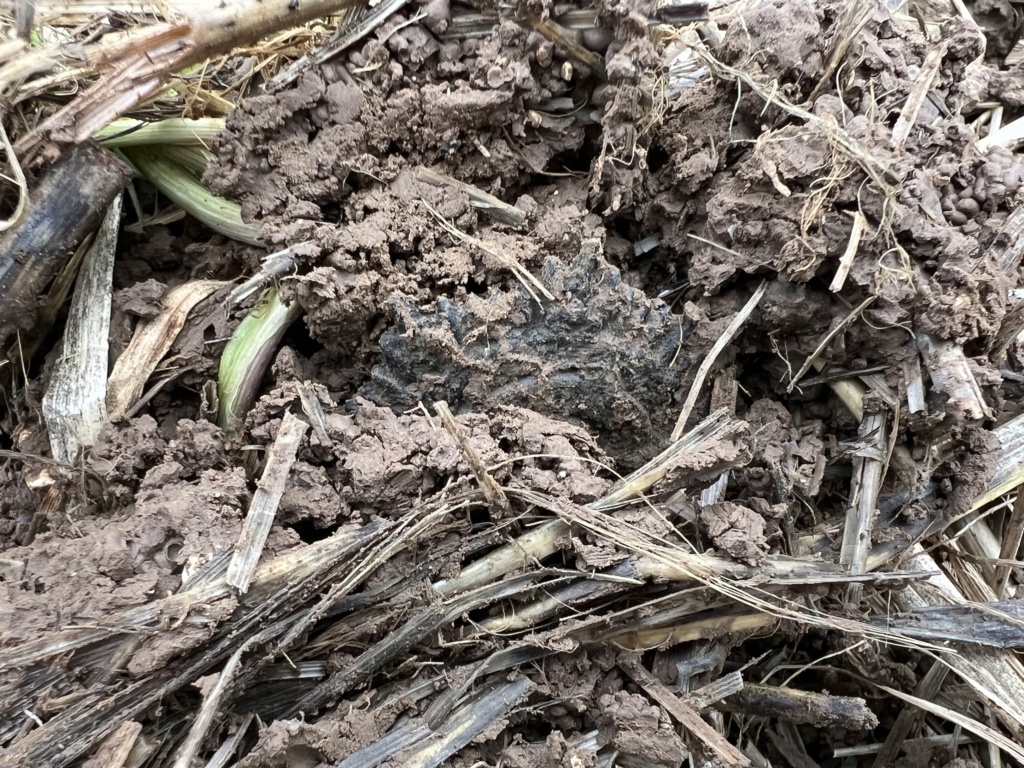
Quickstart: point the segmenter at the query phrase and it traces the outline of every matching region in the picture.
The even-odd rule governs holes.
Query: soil
[[[884,743],[904,706],[869,681],[913,692],[932,657],[900,644],[858,645],[857,633],[799,618],[744,624],[747,608],[704,572],[682,580],[691,552],[765,573],[758,595],[846,621],[872,616],[909,582],[865,584],[861,602],[849,605],[839,555],[853,479],[870,460],[885,461],[873,542],[898,552],[881,570],[896,570],[928,521],[926,546],[946,546],[935,532],[967,514],[995,473],[1003,449],[994,431],[1024,411],[1020,244],[1011,215],[1024,200],[1024,160],[1011,149],[978,150],[977,121],[995,101],[1005,105],[1004,126],[1024,107],[1024,70],[1002,64],[1012,44],[997,23],[980,29],[954,12],[916,10],[930,25],[876,10],[851,27],[856,3],[766,0],[714,7],[700,34],[716,61],[668,96],[666,52],[697,31],[650,27],[654,3],[597,0],[601,30],[582,39],[604,57],[604,77],[523,21],[560,16],[560,5],[517,0],[483,38],[448,35],[449,3],[432,0],[395,14],[364,40],[274,93],[255,88],[231,114],[203,182],[257,223],[270,252],[289,247],[297,265],[278,285],[303,316],[285,335],[240,435],[227,435],[206,418],[222,351],[246,309],[201,303],[163,363],[177,375],[130,416],[108,426],[70,474],[53,465],[39,405],[60,348],[54,344],[3,396],[0,437],[0,766],[82,764],[116,725],[139,723],[135,766],[170,766],[203,704],[198,687],[237,654],[241,662],[191,765],[203,765],[240,728],[230,761],[245,768],[443,764],[416,751],[428,734],[446,766],[594,766],[728,764],[616,661],[621,649],[636,650],[680,701],[701,711],[728,741],[781,765],[872,765],[874,753],[838,759],[835,749]],[[123,233],[115,270],[110,353],[114,361],[171,288],[196,278],[232,279],[258,270],[264,252],[226,240],[190,220]],[[219,582],[258,487],[265,454],[289,411],[312,423],[292,464],[251,595],[212,591],[194,605],[188,593]],[[794,689],[854,698],[874,712],[869,724],[717,710],[697,690],[731,672],[779,686],[784,668]],[[691,387],[701,388],[685,430],[722,408],[743,427],[688,455],[635,505],[600,507],[621,479],[664,451]],[[979,746],[946,747],[920,737],[953,728],[915,725],[894,765],[978,765]],[[954,347],[977,384],[987,412],[978,415],[918,350],[923,337]],[[889,418],[882,453],[830,383],[853,380],[866,392],[862,410]],[[504,545],[520,560],[467,595],[446,591]],[[477,205],[463,187],[421,181],[422,167],[459,180],[518,208],[521,225]],[[904,141],[893,134],[939,43],[946,49]],[[467,701],[482,709],[492,691],[499,703],[486,727],[450,744]],[[941,700],[1013,731],[1006,712],[987,716],[959,678]],[[560,520],[570,523],[540,555],[510,542]],[[772,580],[789,557],[830,571],[831,580]],[[729,345],[714,347],[764,281],[765,294]],[[859,220],[865,226],[843,286],[829,288]],[[1007,1],[967,3],[979,20],[1019,17]],[[486,630],[535,609],[538,617],[512,632]],[[926,397],[916,409],[907,398],[922,364]],[[458,440],[434,406],[443,400],[455,415]],[[499,694],[524,676],[530,683],[504,704]],[[374,759],[369,751],[388,737],[398,741]]]

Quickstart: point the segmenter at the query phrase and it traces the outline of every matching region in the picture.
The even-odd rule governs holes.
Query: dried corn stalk
[[[108,393],[106,402],[109,419],[116,420],[123,417],[141,396],[146,383],[170,348],[184,326],[191,309],[229,283],[212,280],[198,280],[181,285],[170,291],[164,301],[164,309],[158,316],[140,325],[128,347],[116,363],[107,384]]]
[[[77,282],[65,331],[63,349],[42,402],[53,458],[66,465],[75,460],[81,448],[91,446],[107,421],[106,398],[113,267],[121,209],[121,198],[117,197],[108,210],[96,239],[86,255]]]

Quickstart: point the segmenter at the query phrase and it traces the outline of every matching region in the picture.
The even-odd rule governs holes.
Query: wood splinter
[[[886,412],[865,414],[859,430],[861,439],[869,441],[869,445],[861,449],[854,460],[854,470],[851,486],[850,500],[845,522],[840,559],[841,564],[847,567],[853,576],[867,572],[867,561],[871,546],[872,519],[876,512],[878,497],[884,477],[886,458]],[[855,582],[848,585],[848,603],[855,605],[860,602],[863,589],[862,584]]]
[[[648,672],[633,654],[624,653],[619,656],[618,666],[642,688],[678,722],[712,751],[726,766],[750,766],[752,761],[709,724],[703,720],[699,713]]]
[[[878,726],[878,719],[861,698],[831,695],[769,685],[747,684],[742,690],[713,705],[718,709],[726,712],[778,719],[787,722],[825,727],[837,726],[856,731],[868,730]]]
[[[436,401],[434,405],[435,410],[447,430],[455,440],[474,474],[488,503],[492,505],[501,517],[511,516],[511,506],[503,490],[488,472],[482,460],[460,429],[445,401]]]
[[[497,198],[470,184],[458,180],[427,168],[419,168],[416,174],[417,180],[435,187],[448,186],[464,192],[469,198],[472,207],[480,210],[495,219],[511,226],[521,226],[526,220],[527,216],[524,211]]]
[[[226,582],[244,594],[248,589],[274,520],[291,467],[294,462],[299,445],[308,428],[307,424],[288,411],[284,418],[273,446],[269,450],[265,469],[253,498],[225,578]]]

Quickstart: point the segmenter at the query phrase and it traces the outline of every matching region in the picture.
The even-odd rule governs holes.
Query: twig
[[[876,381],[882,377],[866,376],[860,380],[846,379],[831,382],[830,387],[836,395],[851,412],[858,421],[864,420],[864,398],[868,390],[863,381],[872,381],[873,389],[890,406],[896,408],[898,404],[891,393],[874,388],[875,383],[884,385],[884,381]],[[925,479],[922,472],[905,444],[893,444],[890,461],[900,480],[909,488],[918,488]],[[823,370],[825,366],[823,362],[815,360],[814,365],[819,370]]]
[[[421,762],[425,760],[438,761],[448,757],[471,740],[489,725],[504,717],[514,705],[522,701],[534,688],[527,677],[519,677],[514,681],[490,686],[471,695],[468,701],[457,701],[497,655],[509,655],[499,653],[479,663],[468,675],[445,675],[435,685],[451,685],[454,679],[466,679],[464,684],[451,686],[432,703],[424,715],[398,724],[371,744],[353,753],[337,764],[337,768],[374,768],[384,761],[396,765],[432,765],[438,762]],[[501,662],[498,669],[508,669],[520,660],[513,658],[513,663]],[[401,697],[403,701],[416,700],[406,690]],[[433,691],[434,685],[427,685],[427,691]],[[522,660],[528,662],[535,653]],[[456,703],[462,705],[452,712]]]
[[[766,736],[779,752],[791,768],[819,768],[819,764],[810,758],[804,745],[804,741],[795,725],[779,719],[773,727],[765,730]]]
[[[705,357],[698,370],[675,426],[671,434],[671,440],[676,441],[683,435],[688,420],[698,398],[705,379],[721,353],[729,345],[760,302],[768,288],[768,281],[763,281],[740,311],[736,315]]]
[[[882,412],[866,415],[859,428],[860,439],[868,443],[855,457],[849,505],[846,516],[840,558],[840,563],[846,566],[851,574],[861,574],[866,572],[867,560],[871,545],[871,525],[883,479],[884,466],[886,461],[886,414]],[[848,602],[855,607],[859,603],[862,592],[862,584],[853,583],[848,586]]]
[[[575,514],[565,504],[533,492],[515,491],[515,496],[522,501],[563,514],[568,524],[576,524],[638,553],[613,568],[558,589],[544,589],[544,596],[507,615],[495,616],[478,623],[481,633],[504,633],[521,631],[564,612],[575,610],[582,604],[617,595],[646,581],[655,583],[672,582],[680,589],[698,589],[702,579],[754,580],[787,589],[800,585],[871,583],[879,585],[890,580],[905,581],[922,575],[905,572],[852,576],[835,565],[793,558],[770,556],[756,567],[740,565],[725,557],[706,554],[700,556],[664,547],[652,554],[643,542],[599,524],[599,517],[582,507],[573,507]],[[630,632],[631,640],[616,640],[623,646],[655,647],[670,637],[681,643],[683,639],[698,639],[730,617],[716,617],[708,620],[692,620],[682,627],[658,628],[642,638],[639,633]],[[708,608],[705,596],[673,609],[680,617]],[[748,618],[761,626],[775,623],[774,615],[754,614]],[[534,555],[551,553],[532,551]]]
[[[729,476],[730,472],[723,472],[711,485],[702,490],[699,500],[700,507],[707,507],[720,502],[724,500],[728,486]]]
[[[832,78],[838,68],[849,52],[850,48],[866,24],[873,17],[874,7],[873,2],[861,0],[855,0],[845,4],[841,15],[834,28],[836,33],[826,68],[808,99],[808,103],[814,103],[825,88],[832,82]]]
[[[745,685],[740,671],[735,671],[724,675],[710,683],[681,697],[683,701],[698,711],[707,709],[720,700],[741,690]]]
[[[545,590],[545,596],[506,615],[489,617],[477,625],[480,632],[488,634],[505,634],[533,627],[563,611],[572,610],[578,605],[619,594],[633,587],[644,584],[643,580],[636,577],[636,561],[632,558],[603,573],[591,576],[556,590]]]
[[[436,601],[422,607],[400,626],[297,700],[293,702],[284,714],[290,718],[303,713],[308,715],[321,710],[360,683],[364,682],[384,665],[406,653],[426,637],[449,625],[465,613],[482,608],[498,600],[506,599],[533,585],[538,578],[538,574],[528,573],[485,586],[459,595],[448,601]]]
[[[961,605],[929,605],[910,612],[875,618],[874,623],[879,624],[883,622],[900,635],[969,646],[1009,650],[1024,650],[1024,612],[1019,602],[1015,601],[999,602],[974,602]]]
[[[11,347],[9,360],[16,360],[21,364],[34,359],[42,348],[61,311],[67,304],[79,272],[81,265],[93,242],[95,233],[91,233],[85,237],[74,251],[73,255],[62,266],[45,293],[39,297],[39,305],[33,328],[24,336],[18,335],[18,345]]]
[[[260,39],[278,30],[291,28],[317,18],[331,15],[354,4],[355,0],[304,0],[297,5],[291,0],[228,0],[213,4],[199,0],[171,0],[161,5],[162,21],[135,29],[116,42],[104,40],[87,48],[81,56],[102,73],[89,88],[23,136],[15,147],[22,157],[34,157],[47,139],[82,143],[115,119],[162,91],[171,77],[197,63]]]
[[[430,169],[421,167],[417,170],[416,177],[419,181],[435,186],[450,186],[456,188],[468,195],[471,205],[496,219],[512,226],[520,226],[526,221],[526,213],[513,205],[504,202],[472,185],[442,174]]]
[[[807,387],[820,384],[831,383],[840,380],[867,376],[873,374],[885,373],[890,367],[886,365],[878,365],[861,369],[847,370],[843,369],[831,370],[821,374],[803,379],[803,386]]]
[[[0,649],[0,664],[17,666],[103,641],[106,648],[120,650],[126,632],[148,637],[155,633],[154,642],[166,642],[184,624],[178,663],[129,685],[103,685],[78,692],[78,701],[50,717],[44,725],[8,747],[0,760],[4,768],[19,768],[26,765],[71,765],[120,721],[141,717],[160,701],[227,660],[233,650],[272,615],[286,615],[353,563],[359,563],[359,551],[386,530],[396,528],[395,524],[372,521],[360,528],[346,527],[329,538],[289,552],[260,566],[249,593],[239,599],[242,610],[230,631],[219,633],[201,653],[185,656],[184,651],[203,639],[187,640],[197,624],[195,616],[188,616],[194,609],[225,598],[232,599],[235,591],[221,578],[181,593],[110,613],[103,624],[59,629],[11,648]],[[272,622],[263,636],[267,639],[280,630],[281,622]],[[198,623],[208,626],[211,617],[201,617]]]
[[[847,327],[875,300],[877,296],[871,295],[865,299],[856,307],[848,313],[846,317],[832,328],[823,338],[815,349],[792,378],[787,388],[787,393],[791,393],[801,378],[812,366],[829,343],[842,331]]]
[[[619,667],[642,688],[678,722],[715,754],[728,766],[751,766],[751,760],[738,749],[727,741],[724,736],[703,720],[698,712],[683,701],[643,668],[635,656],[626,653],[620,655],[617,662]]]
[[[654,582],[671,581],[684,583],[695,580],[734,595],[742,603],[747,596],[750,606],[795,620],[810,620],[812,616],[794,609],[793,615],[759,598],[756,585],[767,584],[782,586],[865,583],[879,585],[887,583],[921,580],[926,574],[919,571],[898,571],[879,573],[850,574],[836,565],[780,555],[771,555],[755,566],[738,563],[726,556],[706,553],[698,554],[684,551],[680,546],[664,545],[660,547],[649,545],[624,531],[599,525],[597,519],[592,516],[573,520],[598,535],[639,551],[635,566],[636,577],[649,579]],[[750,586],[750,595],[742,595],[744,586]],[[852,629],[854,624],[844,624],[843,629]],[[531,494],[528,500],[540,500]]]
[[[534,300],[539,304],[541,303],[535,292],[534,288],[549,301],[554,301],[554,297],[546,287],[528,270],[511,256],[501,254],[487,243],[460,230],[447,220],[435,209],[425,201],[420,201],[438,221],[444,229],[459,240],[473,245],[497,259],[503,265],[515,274]]]
[[[985,255],[992,257],[1000,270],[1009,274],[1014,273],[1019,266],[1024,255],[1024,205],[1018,205],[1007,217]]]
[[[864,399],[868,390],[861,380],[845,378],[828,383],[833,392],[850,412],[856,420],[861,421],[864,417]],[[820,371],[825,370],[826,364],[822,361],[812,361],[816,368]]]
[[[177,368],[158,380],[143,393],[139,398],[124,414],[125,418],[130,419],[137,415],[155,396],[167,386],[189,371],[192,367],[186,366],[181,368]]]
[[[498,14],[453,8],[450,26],[442,35],[442,39],[455,39],[481,37],[488,35],[502,20]],[[654,16],[647,18],[650,25],[667,24],[680,26],[708,19],[708,0],[674,0],[670,3],[663,3],[655,10]],[[601,28],[603,22],[595,8],[571,8],[556,14],[555,20],[568,30],[588,30]]]
[[[290,411],[285,414],[276,439],[268,452],[265,468],[251,503],[225,577],[226,582],[243,593],[247,592],[279,505],[291,467],[294,462],[299,445],[308,428],[307,424],[296,417]]]
[[[970,512],[980,510],[1024,483],[1024,416],[1019,416],[995,428],[993,432],[1002,447],[996,458],[994,474],[987,484],[972,501]],[[874,570],[891,561],[897,554],[901,554],[922,537],[939,533],[948,527],[952,521],[933,518],[931,520],[905,525],[904,530],[908,538],[906,543],[887,541],[874,546],[869,557],[868,570]],[[905,446],[898,446],[893,454],[893,466],[902,481],[910,488],[914,488],[913,463],[908,454],[897,463],[897,459],[906,451]],[[822,545],[830,547],[829,539],[823,534],[801,537],[801,550],[809,552]],[[934,498],[935,485],[929,481],[917,490],[905,496],[901,504],[917,499]],[[851,407],[861,407],[864,389],[858,382],[849,381],[841,383],[852,385],[849,392],[856,388],[858,395],[843,403]],[[1021,694],[1024,701],[1024,689]]]
[[[892,148],[898,151],[902,150],[918,117],[921,108],[934,81],[938,74],[943,59],[948,49],[949,39],[943,39],[938,45],[930,50],[926,56],[898,119],[893,129],[890,144]]]
[[[1010,420],[993,430],[1002,447],[997,460],[995,473],[984,490],[976,497],[972,505],[972,510],[978,510],[1024,483],[1024,414]]]
[[[63,487],[59,484],[54,484],[47,489],[34,512],[28,529],[24,536],[24,545],[29,545],[34,541],[35,537],[42,529],[45,522],[54,518],[64,507],[67,495]]]
[[[298,383],[296,387],[298,392],[303,412],[309,420],[314,434],[323,446],[333,447],[333,441],[327,431],[326,415],[312,383],[307,381]]]
[[[989,116],[989,130],[992,132],[997,132],[1001,129],[1005,109],[1004,105],[1001,104],[989,110],[987,110],[985,114]]]
[[[720,710],[782,720],[798,724],[810,724],[820,728],[839,727],[850,730],[870,730],[878,725],[878,719],[861,698],[828,695],[784,687],[747,683],[741,691],[715,705]]]
[[[1012,291],[1010,297],[1011,301],[995,335],[991,338],[988,357],[992,361],[998,363],[1001,359],[1005,359],[1007,352],[1012,344],[1021,339],[1021,335],[1024,330],[1024,303],[1019,296],[1014,296]]]
[[[711,400],[711,409],[716,410],[720,407],[725,409],[731,415],[735,415],[739,387],[736,378],[736,371],[735,366],[730,366],[717,377],[712,387]],[[715,504],[724,500],[728,485],[730,473],[726,471],[719,475],[713,483],[701,492],[699,502],[701,508]]]
[[[339,24],[335,33],[329,40],[316,50],[291,63],[272,79],[270,85],[273,90],[280,90],[294,83],[302,73],[316,66],[324,64],[377,28],[392,15],[403,8],[409,0],[382,0],[381,2],[364,7],[356,5],[346,11],[343,22]]]
[[[809,609],[806,605],[773,596],[744,580],[755,579],[756,583],[787,584],[813,584],[876,580],[879,574],[852,575],[844,572],[837,573],[827,566],[810,567],[806,560],[771,556],[757,566],[746,566],[721,556],[695,553],[689,548],[611,515],[600,515],[592,509],[561,500],[549,500],[541,493],[515,489],[516,497],[564,517],[567,523],[580,526],[595,536],[613,542],[622,549],[637,554],[638,574],[655,581],[697,581],[734,601],[773,617],[891,641],[902,636],[876,626]],[[900,579],[919,579],[921,574],[902,572]],[[932,651],[942,650],[933,644],[924,643]]]
[[[723,637],[731,634],[765,630],[778,625],[778,619],[765,613],[755,612],[732,612],[705,618],[692,619],[672,625],[628,630],[624,631],[617,627],[605,630],[595,637],[586,637],[588,641],[605,644],[613,643],[616,647],[644,652],[655,648],[666,647],[688,642],[706,641],[710,637]],[[571,637],[584,634],[580,629],[570,633]]]
[[[1019,740],[1024,733],[1024,667],[1013,651],[964,647],[956,654],[946,654],[938,658],[963,679],[977,695],[994,707],[1000,719]],[[925,554],[919,543],[914,548],[915,553],[906,563],[907,567],[931,571],[933,575],[925,584],[892,593],[893,604],[899,609],[907,612],[932,606],[961,605],[966,602],[964,596],[942,571],[931,556]],[[904,693],[901,698],[907,699]]]
[[[432,587],[441,595],[450,596],[479,587],[495,580],[536,560],[542,559],[557,551],[560,546],[568,543],[569,526],[559,520],[553,520],[528,530],[510,543],[495,550],[486,556],[465,567],[456,577],[435,582]]]
[[[17,0],[15,7],[15,33],[17,37],[27,41],[31,39],[31,33],[35,16],[36,7],[36,3],[31,0]]]
[[[465,498],[462,502],[440,504],[423,514],[409,514],[398,524],[382,535],[374,536],[372,545],[367,548],[355,566],[347,569],[342,577],[334,582],[328,592],[298,620],[294,622],[278,643],[278,648],[282,652],[297,642],[299,638],[307,636],[317,622],[339,607],[342,600],[349,595],[376,570],[416,542],[424,540],[439,529],[443,521],[451,519],[452,513],[468,505],[471,501]],[[362,599],[367,600],[373,591],[362,593]]]
[[[435,401],[434,407],[439,417],[447,430],[455,440],[471,468],[483,493],[489,504],[493,506],[499,517],[504,518],[511,517],[512,511],[511,506],[504,492],[487,470],[479,455],[462,433],[445,401]]]
[[[713,412],[684,435],[674,438],[674,443],[642,467],[616,483],[603,498],[587,506],[598,511],[610,509],[633,498],[639,497],[667,475],[674,468],[679,465],[684,457],[697,451],[703,446],[711,441],[731,436],[744,429],[743,424],[730,415],[726,409],[720,409]]]
[[[988,523],[988,513],[972,512],[955,519],[950,529],[956,532],[946,537],[944,544],[950,549],[950,556],[965,560],[962,552],[966,552],[968,557],[974,556],[988,588],[994,590],[996,583],[996,563],[1000,558],[1001,543],[996,537]],[[963,582],[960,587],[966,590],[967,585]],[[957,573],[963,579],[964,573]]]
[[[900,746],[906,748],[910,754],[919,749],[927,749],[931,752],[935,748],[955,748],[971,745],[980,740],[975,737],[961,733],[960,729],[956,729],[953,733],[920,737],[906,740]],[[838,758],[855,757],[876,754],[882,749],[882,744],[876,743],[874,744],[865,744],[849,747],[837,747],[833,749],[833,757]],[[892,762],[883,764],[887,766],[892,765]]]
[[[1024,140],[1024,118],[1018,118],[1000,127],[999,131],[990,131],[987,136],[977,142],[978,148],[981,152],[986,152],[994,146],[1000,146],[1008,148],[1015,145],[1022,140]]]
[[[253,643],[251,639],[242,644],[230,657],[218,675],[216,681],[203,697],[203,702],[186,738],[178,750],[172,768],[189,768],[209,730],[218,714],[221,704],[236,673],[242,657]]]
[[[854,221],[845,251],[841,258],[835,275],[829,287],[830,291],[837,293],[842,290],[857,254],[862,237],[867,227],[867,219],[859,209],[854,214]]]
[[[985,43],[986,39],[982,30],[967,7],[963,0],[951,0],[953,7],[960,15],[975,31],[982,44],[982,54],[984,54]]]

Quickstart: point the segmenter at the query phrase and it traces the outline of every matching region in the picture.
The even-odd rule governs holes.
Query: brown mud
[[[517,3],[485,38],[448,37],[446,1],[399,12],[366,40],[279,92],[250,94],[231,115],[204,181],[217,193],[239,201],[272,250],[291,246],[297,267],[279,283],[304,316],[286,335],[238,441],[204,419],[203,391],[239,318],[214,301],[195,312],[167,358],[179,375],[131,417],[109,426],[69,479],[52,467],[38,406],[58,350],[5,396],[0,430],[0,765],[74,765],[103,747],[77,713],[110,705],[107,724],[141,723],[140,744],[156,745],[138,765],[169,765],[201,706],[196,681],[223,668],[233,640],[307,610],[315,618],[287,643],[271,633],[250,648],[193,765],[203,765],[231,732],[247,727],[231,758],[243,768],[433,764],[407,742],[375,761],[365,751],[388,733],[456,731],[457,705],[525,675],[530,688],[443,762],[455,766],[645,765],[728,765],[618,665],[618,651],[639,648],[662,681],[741,749],[781,765],[871,765],[874,753],[838,759],[835,749],[884,743],[903,707],[864,679],[912,692],[932,659],[897,645],[860,648],[841,630],[789,620],[757,624],[705,583],[636,569],[631,544],[606,532],[626,529],[754,569],[784,554],[837,564],[852,478],[872,437],[819,373],[871,370],[863,412],[889,412],[911,469],[888,450],[873,542],[909,547],[917,520],[963,517],[994,474],[1001,447],[992,430],[1022,413],[1020,253],[1005,225],[1024,196],[1024,160],[1010,149],[978,150],[975,122],[996,101],[1015,114],[1024,106],[1024,70],[1001,66],[1011,42],[950,12],[928,27],[875,10],[851,35],[852,4],[796,0],[725,4],[701,32],[717,64],[695,61],[696,79],[677,88],[665,57],[682,31],[649,33],[647,4],[600,0],[601,33],[586,38],[604,56],[606,79],[515,20],[560,10],[534,1]],[[301,443],[263,556],[265,564],[371,530],[391,531],[437,513],[436,527],[383,554],[362,541],[321,577],[244,596],[224,593],[197,607],[178,598],[223,570],[285,412],[309,415],[306,393],[325,415]],[[486,553],[556,516],[568,520],[665,448],[693,383],[703,385],[685,428],[723,407],[746,425],[705,457],[708,477],[684,466],[639,505],[604,510],[610,528],[572,527],[544,554],[513,568],[502,593],[464,605],[444,590]],[[124,235],[115,272],[111,359],[123,352],[138,321],[157,314],[166,291],[191,278],[231,279],[258,269],[262,253],[183,223]],[[810,722],[702,707],[693,691],[739,669],[751,683],[796,673],[792,687],[867,700],[875,725]],[[961,349],[989,412],[979,415],[922,357],[922,336]],[[848,605],[839,582],[797,587],[795,601],[830,615],[860,619],[886,603],[887,588],[867,587],[863,605]],[[912,730],[898,766],[975,766],[982,748],[917,739],[937,729]],[[519,226],[490,215],[460,188],[421,181],[423,167],[472,185],[521,211]],[[461,435],[508,499],[482,504],[474,462],[434,413],[438,400],[452,408]],[[928,93],[903,140],[893,138],[929,56],[944,47]],[[765,296],[701,382],[701,363],[764,280]],[[419,622],[428,627],[371,669],[364,654]],[[106,636],[45,655],[23,649],[98,627]],[[842,288],[829,289],[859,219],[865,226]],[[511,631],[500,623],[553,596],[560,606]],[[1017,18],[1009,2],[969,2],[979,19]],[[920,408],[908,408],[911,373],[925,365],[926,397]],[[52,722],[83,741],[73,748],[46,737]],[[571,590],[600,571],[599,592],[580,597]],[[130,626],[145,605],[160,605],[158,619]],[[544,298],[508,264],[525,268],[551,296]],[[512,651],[537,653],[527,664],[503,660]],[[817,351],[819,360],[790,385],[801,364]],[[814,664],[839,650],[849,662]],[[358,571],[349,592],[330,591]],[[657,618],[663,604],[680,620]]]

